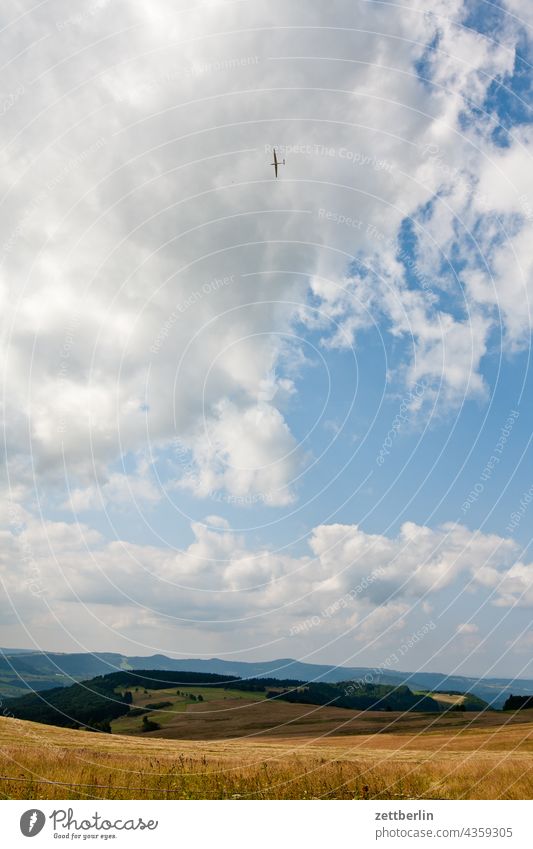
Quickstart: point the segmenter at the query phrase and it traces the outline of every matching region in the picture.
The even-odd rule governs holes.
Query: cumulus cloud
[[[141,628],[150,640],[161,631],[176,636],[189,627],[208,633],[226,633],[231,624],[250,646],[275,635],[294,649],[302,635],[311,642],[347,636],[355,645],[382,638],[408,626],[415,609],[426,617],[431,610],[426,598],[434,600],[448,587],[456,591],[467,589],[493,606],[532,605],[531,577],[533,565],[517,562],[518,546],[510,539],[468,530],[463,526],[449,523],[434,529],[406,522],[396,538],[366,533],[356,525],[320,525],[313,529],[308,550],[299,556],[266,548],[254,548],[222,518],[212,515],[203,523],[192,523],[193,542],[181,550],[134,544],[121,539],[110,542],[88,526],[53,522],[41,523],[27,514],[19,514],[11,520],[10,531],[3,534],[1,569],[5,590],[14,611],[31,627],[37,627],[45,611],[68,610],[67,620],[55,628],[58,633],[75,627],[76,614],[105,622],[120,621],[136,609],[145,613]],[[114,637],[135,640],[136,624],[135,619]],[[460,625],[457,632],[472,635],[475,626]]]
[[[457,628],[457,634],[463,634],[470,635],[478,633],[479,629],[475,624],[471,623],[461,623]]]
[[[524,332],[524,311],[516,314],[517,293],[525,284],[519,275],[504,275],[508,250],[516,250],[528,278],[529,259],[522,231],[494,254],[495,291],[491,295],[471,270],[468,314],[462,317],[438,304],[438,268],[455,237],[453,222],[464,213],[467,197],[446,215],[438,204],[421,225],[426,238],[419,246],[420,263],[432,277],[434,289],[412,292],[397,256],[397,237],[405,219],[417,220],[436,192],[452,191],[440,159],[422,153],[437,146],[446,163],[457,161],[482,188],[496,168],[510,177],[505,200],[493,185],[494,204],[515,210],[512,161],[518,141],[507,154],[495,152],[488,131],[460,131],[461,116],[482,104],[492,79],[503,79],[512,67],[517,34],[510,24],[497,44],[463,26],[464,4],[435,4],[431,15],[417,1],[408,12],[363,3],[354,28],[349,3],[338,0],[327,12],[320,3],[308,4],[305,19],[289,4],[204,4],[194,9],[176,3],[107,2],[77,16],[64,1],[36,9],[8,27],[17,50],[7,68],[6,87],[18,93],[5,115],[3,231],[1,292],[4,300],[8,454],[20,479],[61,482],[66,468],[75,489],[109,477],[111,464],[126,452],[140,452],[149,438],[155,451],[168,449],[177,435],[192,451],[198,472],[184,483],[200,497],[216,486],[235,496],[275,489],[274,505],[290,504],[299,461],[276,391],[286,378],[279,372],[280,334],[290,331],[311,291],[318,299],[330,341],[341,338],[329,319],[334,317],[346,339],[370,321],[383,320],[391,333],[412,342],[404,370],[408,380],[423,376],[442,386],[448,400],[485,392],[480,366],[494,318],[489,308],[501,302],[509,333],[518,342]],[[268,164],[273,143],[292,149],[284,179],[272,185]],[[230,431],[236,417],[258,419],[248,439]],[[348,273],[352,257],[362,256],[368,275]],[[270,406],[260,392],[267,380],[274,380]],[[361,221],[361,227],[337,223],[347,213]],[[292,60],[295,30],[301,57]],[[334,214],[326,222],[318,210]]]
[[[253,503],[260,502],[273,505],[290,504],[295,498],[288,484],[295,476],[298,468],[298,447],[281,413],[269,403],[258,403],[243,410],[230,402],[222,402],[214,412],[212,419],[206,422],[205,434],[193,441],[192,448],[192,472],[179,480],[179,485],[205,497],[216,497],[217,493],[225,493],[230,503]]]

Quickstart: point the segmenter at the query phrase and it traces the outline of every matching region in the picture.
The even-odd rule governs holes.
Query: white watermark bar
[[[215,846],[219,849],[272,849],[273,845],[282,847],[304,846],[308,849],[322,849],[333,844],[365,848],[370,846],[387,847],[507,847],[515,849],[530,849],[532,844],[530,820],[533,809],[533,801],[434,801],[421,799],[405,801],[370,800],[334,801],[313,800],[289,801],[226,800],[222,801],[113,801],[92,799],[80,801],[12,800],[2,802],[3,845],[7,847],[29,846],[28,839],[35,836],[35,846],[46,847],[69,843],[123,846],[156,846],[160,849],[179,846]]]

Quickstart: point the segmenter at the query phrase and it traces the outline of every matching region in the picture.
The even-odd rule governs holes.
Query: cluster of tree
[[[34,693],[12,699],[5,703],[9,714],[21,719],[65,727],[84,727],[89,729],[110,731],[109,725],[112,720],[129,712],[132,699],[129,691],[124,695],[119,695],[100,683],[92,681],[84,684],[77,684],[64,688],[55,688],[39,693]]]
[[[113,689],[119,688],[152,690],[174,687],[207,687],[228,689],[252,692],[262,692],[273,687],[280,687],[289,688],[305,684],[303,680],[267,678],[255,678],[243,679],[236,676],[219,675],[212,673],[190,672],[179,672],[163,670],[123,670],[92,679],[94,682],[102,681],[106,687]],[[188,690],[176,689],[177,695],[190,697]]]
[[[241,679],[231,676],[224,676],[211,673],[179,672],[160,670],[121,670],[107,675],[94,678],[92,682],[102,682],[105,687],[114,690],[118,688],[138,688],[150,691],[178,686],[188,686],[233,687],[234,682],[241,682]]]
[[[146,716],[143,716],[141,729],[143,732],[147,732],[159,730],[162,727],[158,723],[151,720]]]
[[[514,696],[511,694],[504,703],[503,710],[512,710],[514,711],[522,709],[533,709],[533,696]]]
[[[291,702],[322,705],[360,710],[405,711],[409,710],[438,713],[440,709],[438,704],[432,697],[416,695],[405,685],[398,686],[355,682],[348,681],[336,683],[314,682],[279,692],[271,690],[267,692],[267,697]]]
[[[231,689],[252,692],[263,692],[275,688],[279,688],[288,689],[306,684],[304,680],[288,679],[278,679],[270,677],[263,677],[259,678],[237,679],[231,682]]]
[[[94,722],[86,727],[86,730],[98,732],[111,733],[112,729],[109,720],[104,720],[100,722]]]

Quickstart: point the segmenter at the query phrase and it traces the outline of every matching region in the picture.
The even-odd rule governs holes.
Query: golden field
[[[364,712],[244,698],[240,696],[187,705],[162,722],[162,729],[146,734],[131,728],[109,734],[64,729],[0,717],[0,790],[2,798],[57,799],[105,798],[110,799],[231,799],[355,799],[533,799],[533,711],[507,715],[500,712],[432,714]]]

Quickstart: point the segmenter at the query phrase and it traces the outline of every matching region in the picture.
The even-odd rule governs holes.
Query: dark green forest
[[[414,695],[407,685],[397,686],[346,681],[337,683],[328,683],[318,682],[308,683],[303,686],[281,692],[271,691],[267,693],[268,697],[291,702],[332,706],[360,710],[370,710],[401,711],[414,710],[424,712],[440,712],[439,704],[431,697]]]

